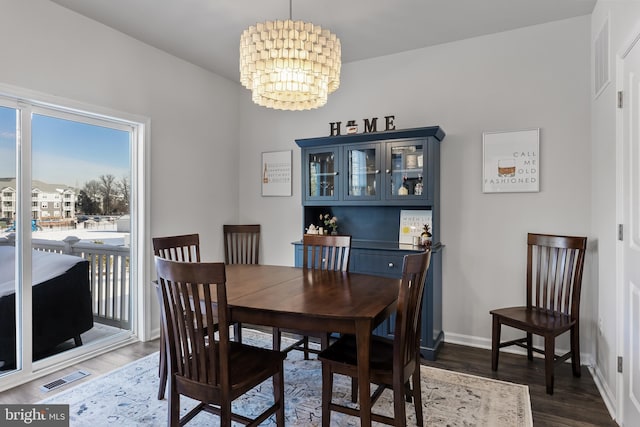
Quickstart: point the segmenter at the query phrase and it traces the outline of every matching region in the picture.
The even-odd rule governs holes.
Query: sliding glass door
[[[130,336],[133,328],[136,274],[132,257],[135,252],[136,185],[135,155],[139,142],[142,125],[105,116],[21,101],[0,98],[0,285],[0,383],[11,374],[27,374],[64,361],[68,358]]]

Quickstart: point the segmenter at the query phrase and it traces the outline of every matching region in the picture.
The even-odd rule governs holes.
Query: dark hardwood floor
[[[445,343],[442,348],[436,361],[424,361],[426,365],[457,371],[479,376],[528,385],[531,399],[534,427],[586,426],[602,427],[618,425],[612,419],[587,368],[583,365],[580,379],[573,377],[570,362],[555,366],[554,395],[546,394],[544,371],[544,359],[536,358],[530,363],[525,356],[501,352],[497,372],[491,371],[491,351],[477,348]]]
[[[136,342],[104,354],[44,376],[6,391],[0,392],[0,404],[26,404],[35,403],[77,385],[95,378],[105,373],[112,371],[158,350],[159,346],[159,340],[145,342]],[[91,375],[48,392],[39,391],[41,386],[72,373],[78,370],[84,370],[90,372]]]
[[[554,395],[548,396],[545,391],[543,359],[537,358],[532,362],[528,362],[524,356],[501,353],[498,371],[494,373],[491,369],[490,351],[481,349],[445,343],[441,350],[437,361],[424,361],[425,365],[433,366],[465,373],[528,385],[531,399],[534,427],[551,426],[555,427],[568,426],[617,426],[610,416],[586,367],[582,367],[582,377],[573,378],[570,364],[563,364],[556,367]],[[53,394],[117,368],[127,363],[158,350],[158,340],[150,342],[133,344],[23,385],[7,391],[0,393],[0,403],[34,403]],[[78,369],[87,369],[93,374],[88,377],[49,393],[43,393],[38,389],[41,385],[72,372]]]

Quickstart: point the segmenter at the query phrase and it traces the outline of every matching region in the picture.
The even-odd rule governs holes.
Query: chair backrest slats
[[[167,259],[175,261],[190,262],[200,262],[200,257],[199,234],[188,234],[186,235],[180,235],[164,237],[157,237],[152,239],[154,255]]]
[[[351,243],[351,236],[345,235],[336,236],[332,235],[311,235],[305,234],[303,237],[303,260],[302,264],[303,268],[342,271],[348,271]]]
[[[187,263],[168,260],[156,256],[155,261],[158,278],[158,298],[162,305],[163,327],[167,334],[167,345],[169,357],[169,370],[177,375],[192,381],[217,386],[229,383],[228,355],[229,343],[229,322],[226,291],[225,267],[223,263]],[[217,339],[213,328],[206,326],[219,323],[219,335]]]
[[[394,334],[394,371],[403,372],[405,366],[412,362],[418,363],[417,356],[420,338],[420,323],[422,302],[427,273],[432,253],[428,250],[423,253],[412,255],[406,255],[404,258],[402,279],[398,295]]]
[[[550,313],[561,313],[573,317],[578,315],[582,276],[586,247],[587,237],[555,236],[529,233],[528,238],[527,293],[527,306],[541,309]]]
[[[223,225],[223,230],[225,257],[225,264],[259,264],[260,224],[253,224],[251,225]]]

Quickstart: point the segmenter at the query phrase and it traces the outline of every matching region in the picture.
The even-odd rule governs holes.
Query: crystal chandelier
[[[336,90],[339,86],[341,62],[341,45],[336,35],[317,25],[291,19],[291,0],[289,20],[268,21],[251,26],[242,33],[240,41],[240,83],[252,92],[252,99],[254,103],[265,107],[283,110],[305,110],[317,108],[326,104],[328,95]]]

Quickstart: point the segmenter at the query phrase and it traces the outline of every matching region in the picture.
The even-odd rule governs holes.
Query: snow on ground
[[[90,242],[99,241],[107,245],[123,246],[125,242],[129,243],[129,237],[130,233],[118,232],[115,224],[102,224],[98,225],[94,228],[83,228],[81,222],[76,229],[65,229],[61,230],[53,229],[51,230],[47,229],[32,232],[32,239],[39,239],[61,241],[70,236],[74,236],[79,238],[84,242]],[[0,232],[0,238],[7,235],[8,233]]]

